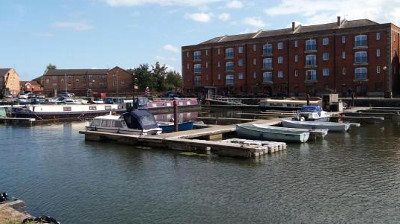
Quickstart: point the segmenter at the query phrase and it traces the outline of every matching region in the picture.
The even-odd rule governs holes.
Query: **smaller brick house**
[[[134,90],[134,81],[133,74],[117,66],[111,69],[48,69],[40,79],[46,95],[53,96],[60,92],[65,91],[72,93],[78,96],[86,96],[89,92],[92,93],[96,92],[101,93],[105,93],[111,96],[123,96],[132,95]]]
[[[12,68],[0,68],[0,95],[4,95],[11,94],[15,95],[19,94],[20,90],[20,80],[18,75],[14,69]]]
[[[31,92],[40,93],[44,90],[43,89],[40,84],[36,81],[20,81],[21,91],[26,92]]]

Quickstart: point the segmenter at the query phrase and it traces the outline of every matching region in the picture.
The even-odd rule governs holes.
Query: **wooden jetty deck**
[[[140,145],[159,148],[166,148],[171,150],[186,151],[212,151],[221,156],[225,156],[249,158],[257,157],[269,153],[280,151],[286,149],[286,143],[257,145],[253,144],[246,144],[234,142],[221,141],[224,137],[234,133],[236,130],[236,125],[217,125],[202,129],[195,129],[186,131],[167,133],[159,135],[151,135],[147,136],[131,135],[93,131],[80,131],[79,134],[85,134],[85,140],[92,141],[111,140],[121,144]],[[279,123],[281,119],[274,119],[272,120],[257,120],[258,123],[264,123],[272,125]]]
[[[7,124],[20,125],[24,125],[31,126],[35,123],[36,119],[34,118],[23,118],[5,117],[0,117],[0,123]]]

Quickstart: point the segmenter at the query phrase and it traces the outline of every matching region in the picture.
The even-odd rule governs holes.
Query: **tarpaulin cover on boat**
[[[135,110],[133,111],[124,113],[122,116],[123,116],[128,128],[135,129],[141,129],[139,130],[158,128],[157,122],[156,121],[153,115],[146,110]]]

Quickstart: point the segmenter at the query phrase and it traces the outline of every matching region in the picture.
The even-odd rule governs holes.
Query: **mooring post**
[[[174,131],[177,132],[178,130],[178,102],[177,100],[173,100],[173,104],[174,120]]]

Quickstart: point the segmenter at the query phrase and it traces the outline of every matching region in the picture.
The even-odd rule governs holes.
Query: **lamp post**
[[[388,70],[387,66],[384,66],[383,68],[384,74],[383,81],[384,97],[387,98],[392,98],[391,93],[388,89],[389,87],[386,83],[388,80],[387,76],[386,78],[387,74],[387,70]]]

